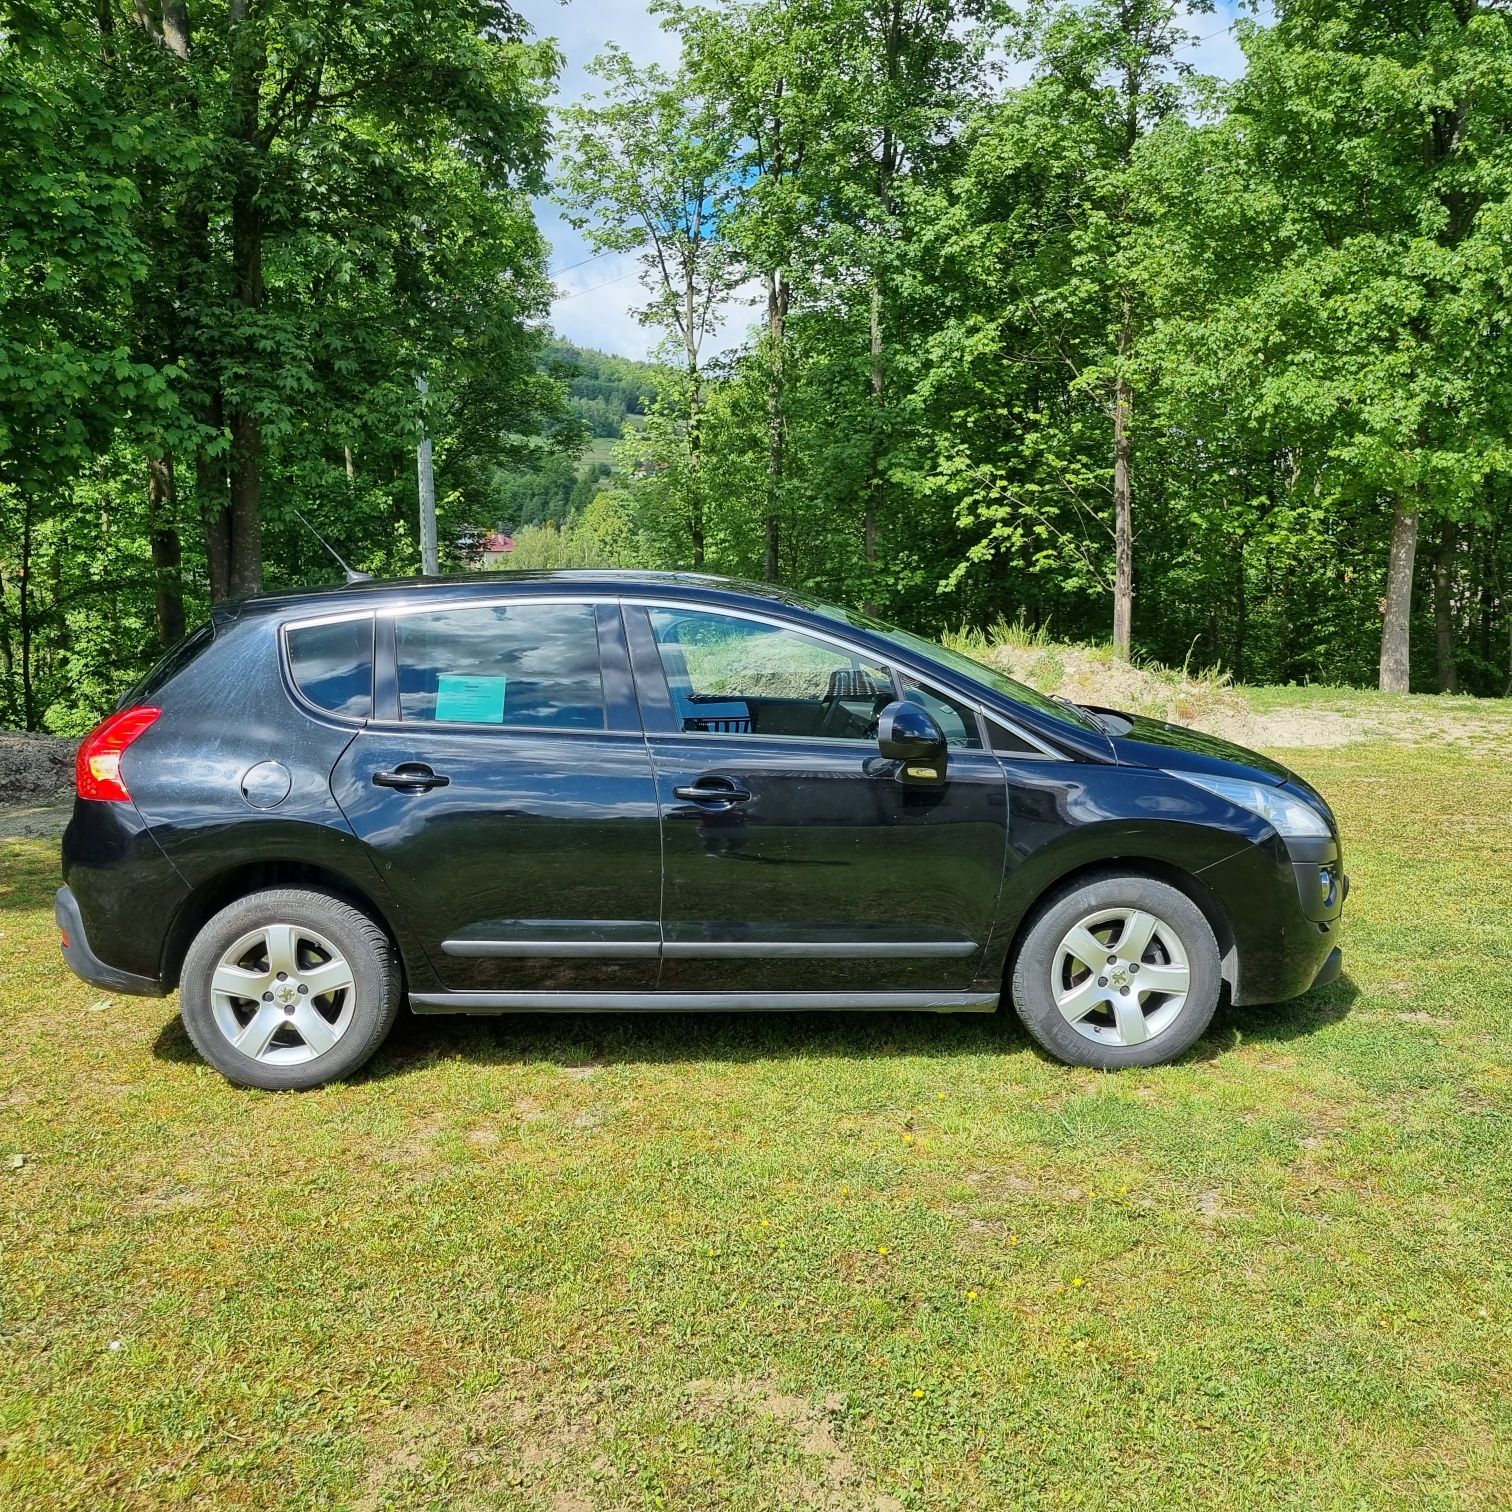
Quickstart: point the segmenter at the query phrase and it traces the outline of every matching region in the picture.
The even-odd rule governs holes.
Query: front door
[[[332,773],[335,796],[411,922],[443,987],[455,990],[651,990],[658,974],[660,843],[655,783],[638,718],[617,606],[518,596],[503,603],[402,612],[379,626],[377,719],[354,739]]]
[[[874,658],[782,624],[721,610],[653,605],[625,609],[663,818],[663,991],[967,991],[994,921],[1006,850],[1006,781],[1000,762],[983,748],[976,714],[933,699],[930,706],[951,740],[947,782],[939,788],[906,787],[875,744],[875,714],[896,695],[926,698]]]

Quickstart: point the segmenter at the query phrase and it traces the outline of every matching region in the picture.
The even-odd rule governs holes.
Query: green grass
[[[9,1508],[771,1509],[776,1508],[1494,1508],[1512,1500],[1512,932],[1512,765],[1447,745],[1359,744],[1290,758],[1336,802],[1354,875],[1343,980],[1289,1006],[1223,1012],[1199,1051],[1177,1067],[1115,1076],[1059,1068],[1032,1051],[1010,1016],[406,1021],[360,1081],[297,1097],[236,1091],[195,1060],[168,1003],[103,997],[63,972],[50,917],[54,847],[0,841],[0,1287],[0,1503]]]

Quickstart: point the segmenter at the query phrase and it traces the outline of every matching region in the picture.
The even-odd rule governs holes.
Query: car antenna
[[[347,584],[372,581],[372,574],[353,569],[311,524],[298,509],[291,506],[291,511],[343,569]]]

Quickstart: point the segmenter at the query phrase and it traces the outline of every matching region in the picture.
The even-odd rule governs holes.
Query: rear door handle
[[[423,763],[404,763],[390,771],[381,770],[373,773],[372,782],[376,785],[406,792],[421,792],[450,785],[450,778],[434,772],[431,767]]]
[[[722,806],[749,801],[752,796],[749,791],[738,786],[730,779],[719,777],[700,778],[695,785],[674,787],[674,796],[680,800],[708,805],[718,805]]]

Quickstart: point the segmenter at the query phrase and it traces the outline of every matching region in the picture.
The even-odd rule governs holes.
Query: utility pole
[[[423,575],[431,576],[439,575],[434,481],[432,463],[432,443],[422,414],[422,435],[417,451],[420,515],[420,539]],[[421,375],[416,378],[417,388],[422,396],[428,395],[428,381]]]

